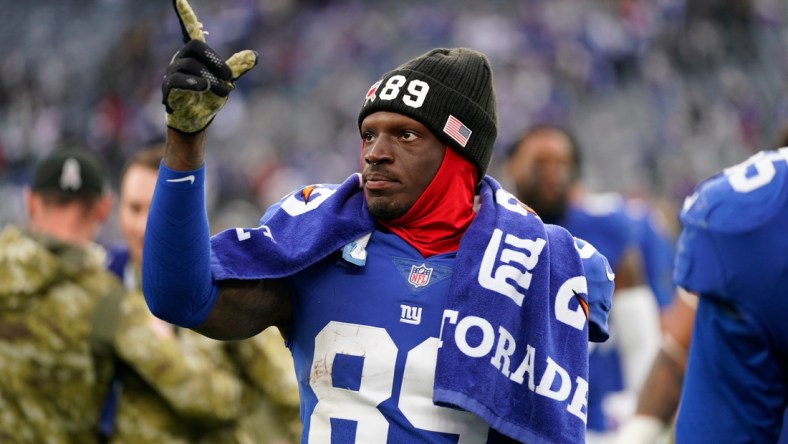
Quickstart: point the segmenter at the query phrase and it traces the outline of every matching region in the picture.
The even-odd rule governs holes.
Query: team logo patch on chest
[[[419,293],[431,287],[435,284],[451,277],[451,268],[437,263],[431,263],[420,259],[416,260],[396,257],[391,258],[409,289],[414,293]]]
[[[425,263],[420,264],[422,265],[412,265],[408,279],[408,283],[412,285],[416,288],[428,285],[433,272],[433,268],[427,267]]]

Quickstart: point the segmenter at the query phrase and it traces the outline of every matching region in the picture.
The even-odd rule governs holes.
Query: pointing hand
[[[257,64],[257,52],[246,50],[234,54],[225,61],[207,44],[202,27],[190,5],[186,0],[172,0],[181,26],[185,45],[175,55],[167,68],[162,85],[163,100],[167,113],[167,126],[183,133],[190,134],[204,130],[210,123],[226,102],[229,94],[235,87],[235,81]]]

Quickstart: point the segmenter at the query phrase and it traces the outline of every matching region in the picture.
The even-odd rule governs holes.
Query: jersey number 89
[[[332,321],[323,328],[315,339],[315,351],[310,377],[310,385],[318,400],[310,419],[309,443],[329,443],[331,439],[331,418],[357,421],[355,443],[387,443],[389,421],[378,408],[380,404],[393,396],[395,365],[398,352],[397,347],[385,329],[376,327]],[[478,416],[462,411],[435,405],[431,402],[439,339],[433,337],[425,340],[407,353],[398,406],[400,411],[413,427],[426,431],[447,433],[459,435],[458,444],[485,442],[488,427]],[[335,357],[339,354],[364,356],[360,386],[357,391],[333,387],[331,371]]]

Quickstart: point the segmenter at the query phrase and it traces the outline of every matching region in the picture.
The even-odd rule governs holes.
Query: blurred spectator
[[[228,343],[212,340],[187,329],[181,329],[155,318],[146,308],[145,323],[141,319],[126,321],[123,313],[119,328],[120,346],[130,348],[119,352],[127,359],[118,365],[113,386],[114,393],[107,399],[102,418],[102,431],[115,443],[171,442],[240,443],[281,443],[294,442],[300,434],[298,391],[292,361],[277,330],[273,329],[249,340]],[[108,267],[122,279],[134,303],[145,305],[140,288],[140,276],[143,242],[148,211],[153,195],[159,166],[164,152],[162,144],[140,151],[131,157],[122,171],[120,179],[119,220],[126,245],[114,249]],[[164,338],[164,348],[145,341],[152,336],[145,331],[145,325]]]
[[[589,242],[606,257],[615,274],[615,290],[610,317],[610,340],[602,344],[595,344],[589,355],[588,427],[590,432],[608,433],[634,411],[635,397],[659,344],[660,332],[657,299],[646,284],[647,269],[644,265],[644,254],[653,252],[643,248],[646,238],[643,223],[628,212],[623,197],[614,193],[598,194],[588,193],[584,188],[580,173],[584,153],[573,135],[559,126],[550,124],[538,124],[529,128],[511,149],[505,172],[514,185],[518,199],[535,210],[544,222],[563,226],[575,236]],[[662,262],[662,256],[656,255],[652,264],[658,267]]]
[[[355,170],[341,160],[358,153],[357,130],[352,124],[358,105],[354,85],[371,84],[382,69],[435,46],[470,46],[488,53],[498,68],[494,81],[500,97],[500,147],[513,143],[524,117],[527,121],[566,120],[595,151],[585,167],[606,173],[587,178],[591,190],[643,191],[678,203],[698,180],[760,146],[788,116],[787,86],[782,75],[788,65],[785,35],[788,13],[785,3],[772,0],[726,2],[669,0],[580,0],[475,2],[471,0],[420,2],[360,2],[272,0],[194,0],[195,7],[205,11],[212,44],[223,55],[248,47],[259,51],[261,67],[239,82],[234,98],[212,126],[210,144],[234,147],[212,162],[221,178],[212,185],[216,205],[232,194],[264,208],[282,196],[272,189],[290,190],[302,184],[302,177],[331,183]],[[159,83],[166,63],[175,51],[180,30],[166,18],[171,15],[170,2],[115,0],[88,2],[77,0],[43,0],[9,3],[0,19],[0,156],[0,182],[0,223],[15,220],[22,207],[11,198],[29,173],[30,164],[66,137],[101,153],[115,174],[136,148],[162,136]],[[106,232],[102,240],[118,240],[119,233]]]
[[[673,262],[675,251],[675,235],[666,219],[665,211],[654,203],[642,198],[629,198],[625,200],[625,213],[633,220],[636,241],[640,250],[643,261],[644,273],[646,281],[654,295],[661,312],[672,303],[675,291],[672,281]]]
[[[127,290],[116,306],[103,312],[106,331],[116,356],[112,381],[103,385],[109,389],[95,412],[100,412],[98,426],[93,431],[100,442],[127,443],[181,442],[191,443],[208,436],[212,442],[246,442],[232,430],[233,421],[239,418],[245,394],[238,376],[230,370],[213,364],[210,348],[197,341],[182,342],[170,326],[155,318],[149,312],[139,289],[139,281],[133,267],[120,266],[118,276],[122,278]],[[145,204],[139,197],[145,193],[144,171],[134,170],[126,178],[130,180],[122,190],[120,218],[124,223],[124,231],[132,236],[135,231],[135,218],[142,214],[143,229]]]
[[[102,267],[105,251],[91,241],[111,210],[112,197],[108,190],[106,170],[95,157],[83,149],[60,149],[42,159],[34,168],[31,188],[26,189],[25,201],[30,222],[25,230],[8,225],[0,233],[0,375],[0,441],[16,443],[50,442],[65,443],[77,442],[86,443],[96,442],[99,410],[112,372],[113,356],[112,328],[123,293],[120,283]]]

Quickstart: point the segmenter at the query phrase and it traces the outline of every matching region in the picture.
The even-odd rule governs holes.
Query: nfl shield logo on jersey
[[[418,266],[414,265],[411,266],[411,271],[409,275],[408,282],[416,288],[428,285],[432,274],[433,268],[426,267],[426,263],[422,263],[422,264]]]

